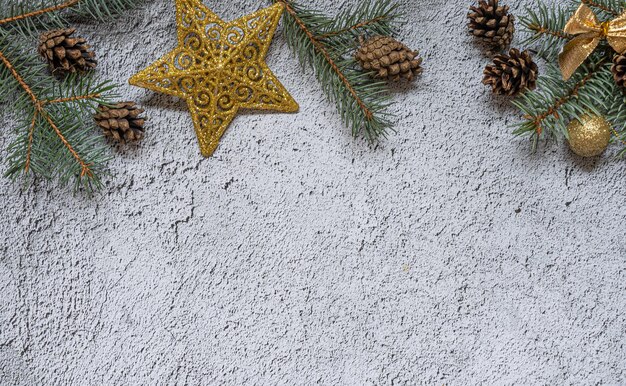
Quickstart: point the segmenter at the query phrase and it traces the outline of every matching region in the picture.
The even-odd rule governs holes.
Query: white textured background
[[[571,155],[564,144],[551,143],[532,155],[527,141],[509,134],[519,115],[480,84],[482,68],[488,61],[464,31],[468,1],[400,0],[401,8],[410,18],[400,37],[425,55],[425,74],[414,86],[396,90],[397,132],[375,149],[352,139],[310,72],[304,77],[279,30],[267,62],[302,106],[299,114],[242,114],[235,119],[212,159],[201,159],[186,106],[177,99],[126,86],[122,94],[147,106],[150,119],[146,140],[138,147],[114,149],[113,176],[94,200],[42,183],[26,191],[4,179],[0,180],[2,198],[0,254],[0,385],[386,384],[626,384],[626,322],[625,163],[610,159],[617,147],[600,160],[583,161]],[[122,82],[175,45],[174,1],[157,0],[114,23],[81,27],[99,53],[101,74]],[[208,1],[208,5],[227,21],[256,10],[260,3]],[[317,6],[330,12],[356,2],[323,0]],[[12,138],[7,121],[0,132],[1,155]],[[523,0],[512,6],[521,12]]]

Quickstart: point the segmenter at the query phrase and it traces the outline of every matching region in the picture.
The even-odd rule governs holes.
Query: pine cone
[[[484,75],[483,84],[492,86],[492,90],[495,94],[513,96],[527,89],[532,91],[536,86],[536,82],[538,75],[538,68],[528,51],[521,52],[517,49],[513,48],[509,50],[509,54],[499,54],[494,57],[494,63],[487,66],[484,71]]]
[[[134,102],[122,102],[109,107],[100,105],[97,112],[94,116],[96,122],[103,130],[105,135],[120,143],[126,143],[141,140],[145,131],[144,127],[145,119],[138,116],[145,111],[137,107]]]
[[[613,64],[611,69],[616,83],[619,87],[626,88],[626,53],[616,54],[613,60]]]
[[[74,28],[47,31],[40,36],[39,53],[48,63],[52,73],[64,75],[68,73],[84,72],[95,68],[97,63],[95,59],[95,54],[86,43],[85,39],[78,37],[71,37],[77,30]]]
[[[515,29],[514,22],[514,16],[508,14],[509,6],[498,6],[498,0],[480,0],[478,7],[472,6],[468,15],[469,22],[468,25],[471,33],[482,40],[496,50],[501,51],[507,48],[510,44],[514,34]]]
[[[361,38],[360,47],[355,55],[357,60],[365,71],[375,71],[375,77],[383,79],[392,80],[396,81],[402,78],[411,81],[422,72],[422,59],[418,57],[419,52],[411,50],[403,44],[392,38],[387,36],[375,36],[366,41]]]

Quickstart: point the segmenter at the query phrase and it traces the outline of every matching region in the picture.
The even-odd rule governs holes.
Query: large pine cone
[[[92,69],[96,67],[95,53],[91,50],[85,39],[78,37],[71,37],[77,30],[74,28],[47,31],[40,36],[40,44],[38,50],[41,56],[45,58],[48,63],[50,68],[53,73],[63,75],[69,73],[84,72]]]
[[[120,143],[126,143],[136,141],[142,139],[145,131],[144,127],[145,119],[138,116],[145,111],[137,107],[134,102],[122,102],[112,106],[106,106],[100,105],[97,112],[94,116],[97,125],[103,129],[105,135]]]
[[[500,54],[495,56],[494,63],[487,66],[484,71],[484,75],[483,84],[492,86],[492,90],[495,94],[513,96],[527,89],[532,91],[536,86],[536,82],[538,75],[538,68],[527,50],[521,52],[517,49],[513,48],[509,50],[509,54]]]
[[[507,48],[511,42],[515,31],[514,22],[514,16],[508,14],[509,6],[499,6],[498,0],[480,0],[478,7],[472,6],[468,15],[469,22],[468,27],[473,35],[481,39],[492,48],[501,51]]]
[[[375,36],[366,41],[361,40],[361,45],[356,54],[356,58],[364,70],[373,72],[375,77],[395,81],[403,78],[412,81],[414,77],[422,72],[422,59],[418,57],[419,52],[410,50],[407,46],[388,36]]]
[[[623,54],[618,54],[614,56],[613,63],[612,68],[611,68],[615,82],[619,87],[626,88],[626,53],[621,53]]]

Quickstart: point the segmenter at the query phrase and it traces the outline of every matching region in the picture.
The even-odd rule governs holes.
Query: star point
[[[185,99],[189,107],[202,154],[207,157],[211,156],[218,146],[220,139],[240,109],[271,110],[281,112],[298,112],[299,106],[265,63],[266,55],[283,11],[283,6],[279,3],[230,22],[224,22],[198,0],[176,0],[176,14],[178,46],[151,65],[130,78],[130,84]]]

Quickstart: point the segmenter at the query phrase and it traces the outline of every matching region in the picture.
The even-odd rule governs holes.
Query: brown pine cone
[[[52,73],[57,74],[64,75],[68,73],[84,72],[95,68],[97,64],[94,53],[84,39],[79,37],[71,37],[77,30],[74,28],[68,28],[49,31],[40,35],[40,44],[38,50],[40,54],[48,63]]]
[[[623,54],[618,54],[614,56],[612,68],[611,68],[613,75],[615,81],[618,86],[622,88],[626,88],[626,53],[621,53]]]
[[[138,116],[145,111],[137,107],[134,102],[122,102],[112,106],[106,106],[100,105],[97,112],[94,116],[97,125],[102,128],[105,135],[120,143],[126,143],[140,140],[144,137],[145,128],[144,130],[145,119]]]
[[[356,53],[355,57],[364,70],[372,72],[376,78],[391,80],[396,81],[403,78],[411,82],[416,75],[422,74],[422,59],[418,57],[419,52],[410,50],[407,46],[388,36],[375,36],[366,41],[361,38],[360,41],[361,46]]]
[[[509,54],[499,54],[494,57],[494,63],[487,66],[484,71],[484,75],[483,84],[492,86],[492,90],[495,94],[513,96],[525,90],[533,90],[536,86],[536,82],[538,75],[538,68],[527,50],[521,52],[517,49],[513,48],[509,50]]]
[[[506,49],[511,43],[515,31],[514,20],[514,16],[508,14],[509,6],[499,6],[498,0],[480,0],[477,7],[474,6],[470,7],[470,11],[467,16],[469,20],[468,27],[471,33],[486,43],[492,48],[499,51]]]

